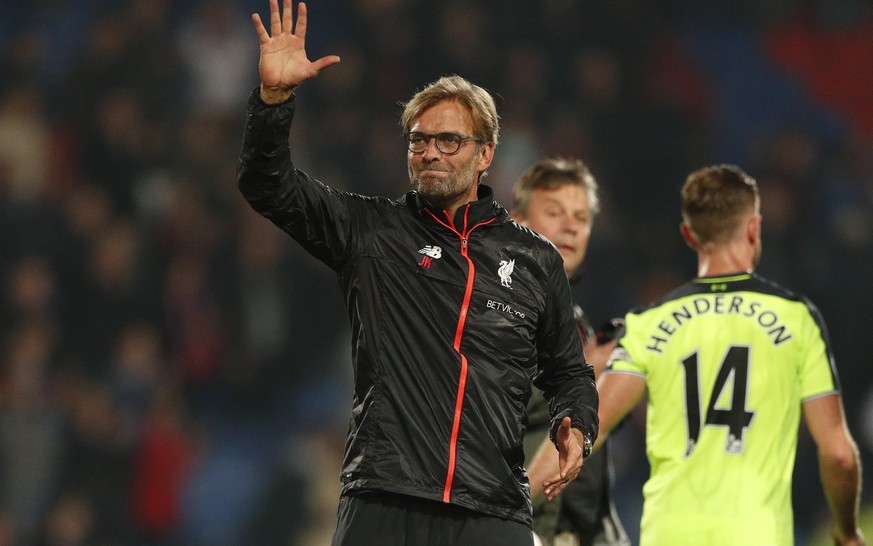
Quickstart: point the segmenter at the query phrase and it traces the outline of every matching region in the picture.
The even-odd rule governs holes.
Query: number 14
[[[710,395],[704,426],[719,426],[727,428],[727,436],[725,444],[725,452],[731,454],[742,454],[744,446],[744,435],[752,420],[755,412],[746,408],[748,392],[749,346],[730,346],[722,362]],[[695,449],[701,432],[701,410],[698,365],[698,354],[696,350],[681,362],[684,369],[685,387],[685,407],[687,438],[685,457],[689,457]],[[731,394],[729,407],[725,409],[716,405],[725,393],[726,389],[730,389]]]

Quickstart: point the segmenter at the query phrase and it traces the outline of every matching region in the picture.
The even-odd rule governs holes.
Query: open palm
[[[252,18],[260,43],[260,58],[259,69],[262,86],[262,96],[265,89],[283,95],[289,95],[295,87],[316,75],[323,69],[339,62],[340,58],[335,55],[326,56],[312,62],[308,59],[305,49],[305,40],[307,28],[307,11],[305,3],[299,2],[295,29],[291,0],[284,0],[283,11],[280,15],[278,0],[270,0],[270,32],[268,33],[258,14],[253,14]]]

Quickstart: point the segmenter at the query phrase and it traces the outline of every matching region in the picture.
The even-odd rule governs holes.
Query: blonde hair
[[[416,93],[405,105],[400,121],[403,132],[409,132],[416,119],[427,109],[444,100],[455,101],[467,107],[470,112],[473,128],[473,135],[485,142],[491,142],[496,146],[498,142],[499,121],[494,100],[488,91],[457,75],[443,76]]]

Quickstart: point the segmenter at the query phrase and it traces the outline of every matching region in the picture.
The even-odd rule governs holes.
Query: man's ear
[[[681,222],[679,227],[682,235],[686,243],[693,251],[698,252],[700,248],[693,234],[690,229],[685,222]]]
[[[480,147],[479,154],[479,158],[477,168],[480,172],[488,169],[493,161],[495,148],[494,143],[490,142],[486,142]]]
[[[746,228],[746,237],[750,245],[755,246],[758,244],[761,234],[761,228],[762,216],[759,214],[755,214],[748,220]]]

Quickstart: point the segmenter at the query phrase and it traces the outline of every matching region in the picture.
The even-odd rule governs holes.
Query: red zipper
[[[461,359],[461,365],[458,389],[456,398],[452,430],[449,445],[449,459],[443,495],[443,502],[450,503],[452,485],[456,468],[457,444],[465,392],[468,368],[468,362],[466,357],[460,350],[461,343],[472,294],[475,276],[475,265],[468,255],[468,241],[470,233],[478,227],[493,222],[497,217],[481,222],[467,229],[467,223],[470,206],[468,203],[464,213],[464,232],[458,232],[452,219],[446,211],[447,223],[441,220],[429,210],[428,211],[436,221],[453,232],[459,237],[461,245],[461,253],[468,262],[468,272],[466,284],[454,340],[453,347]]]

